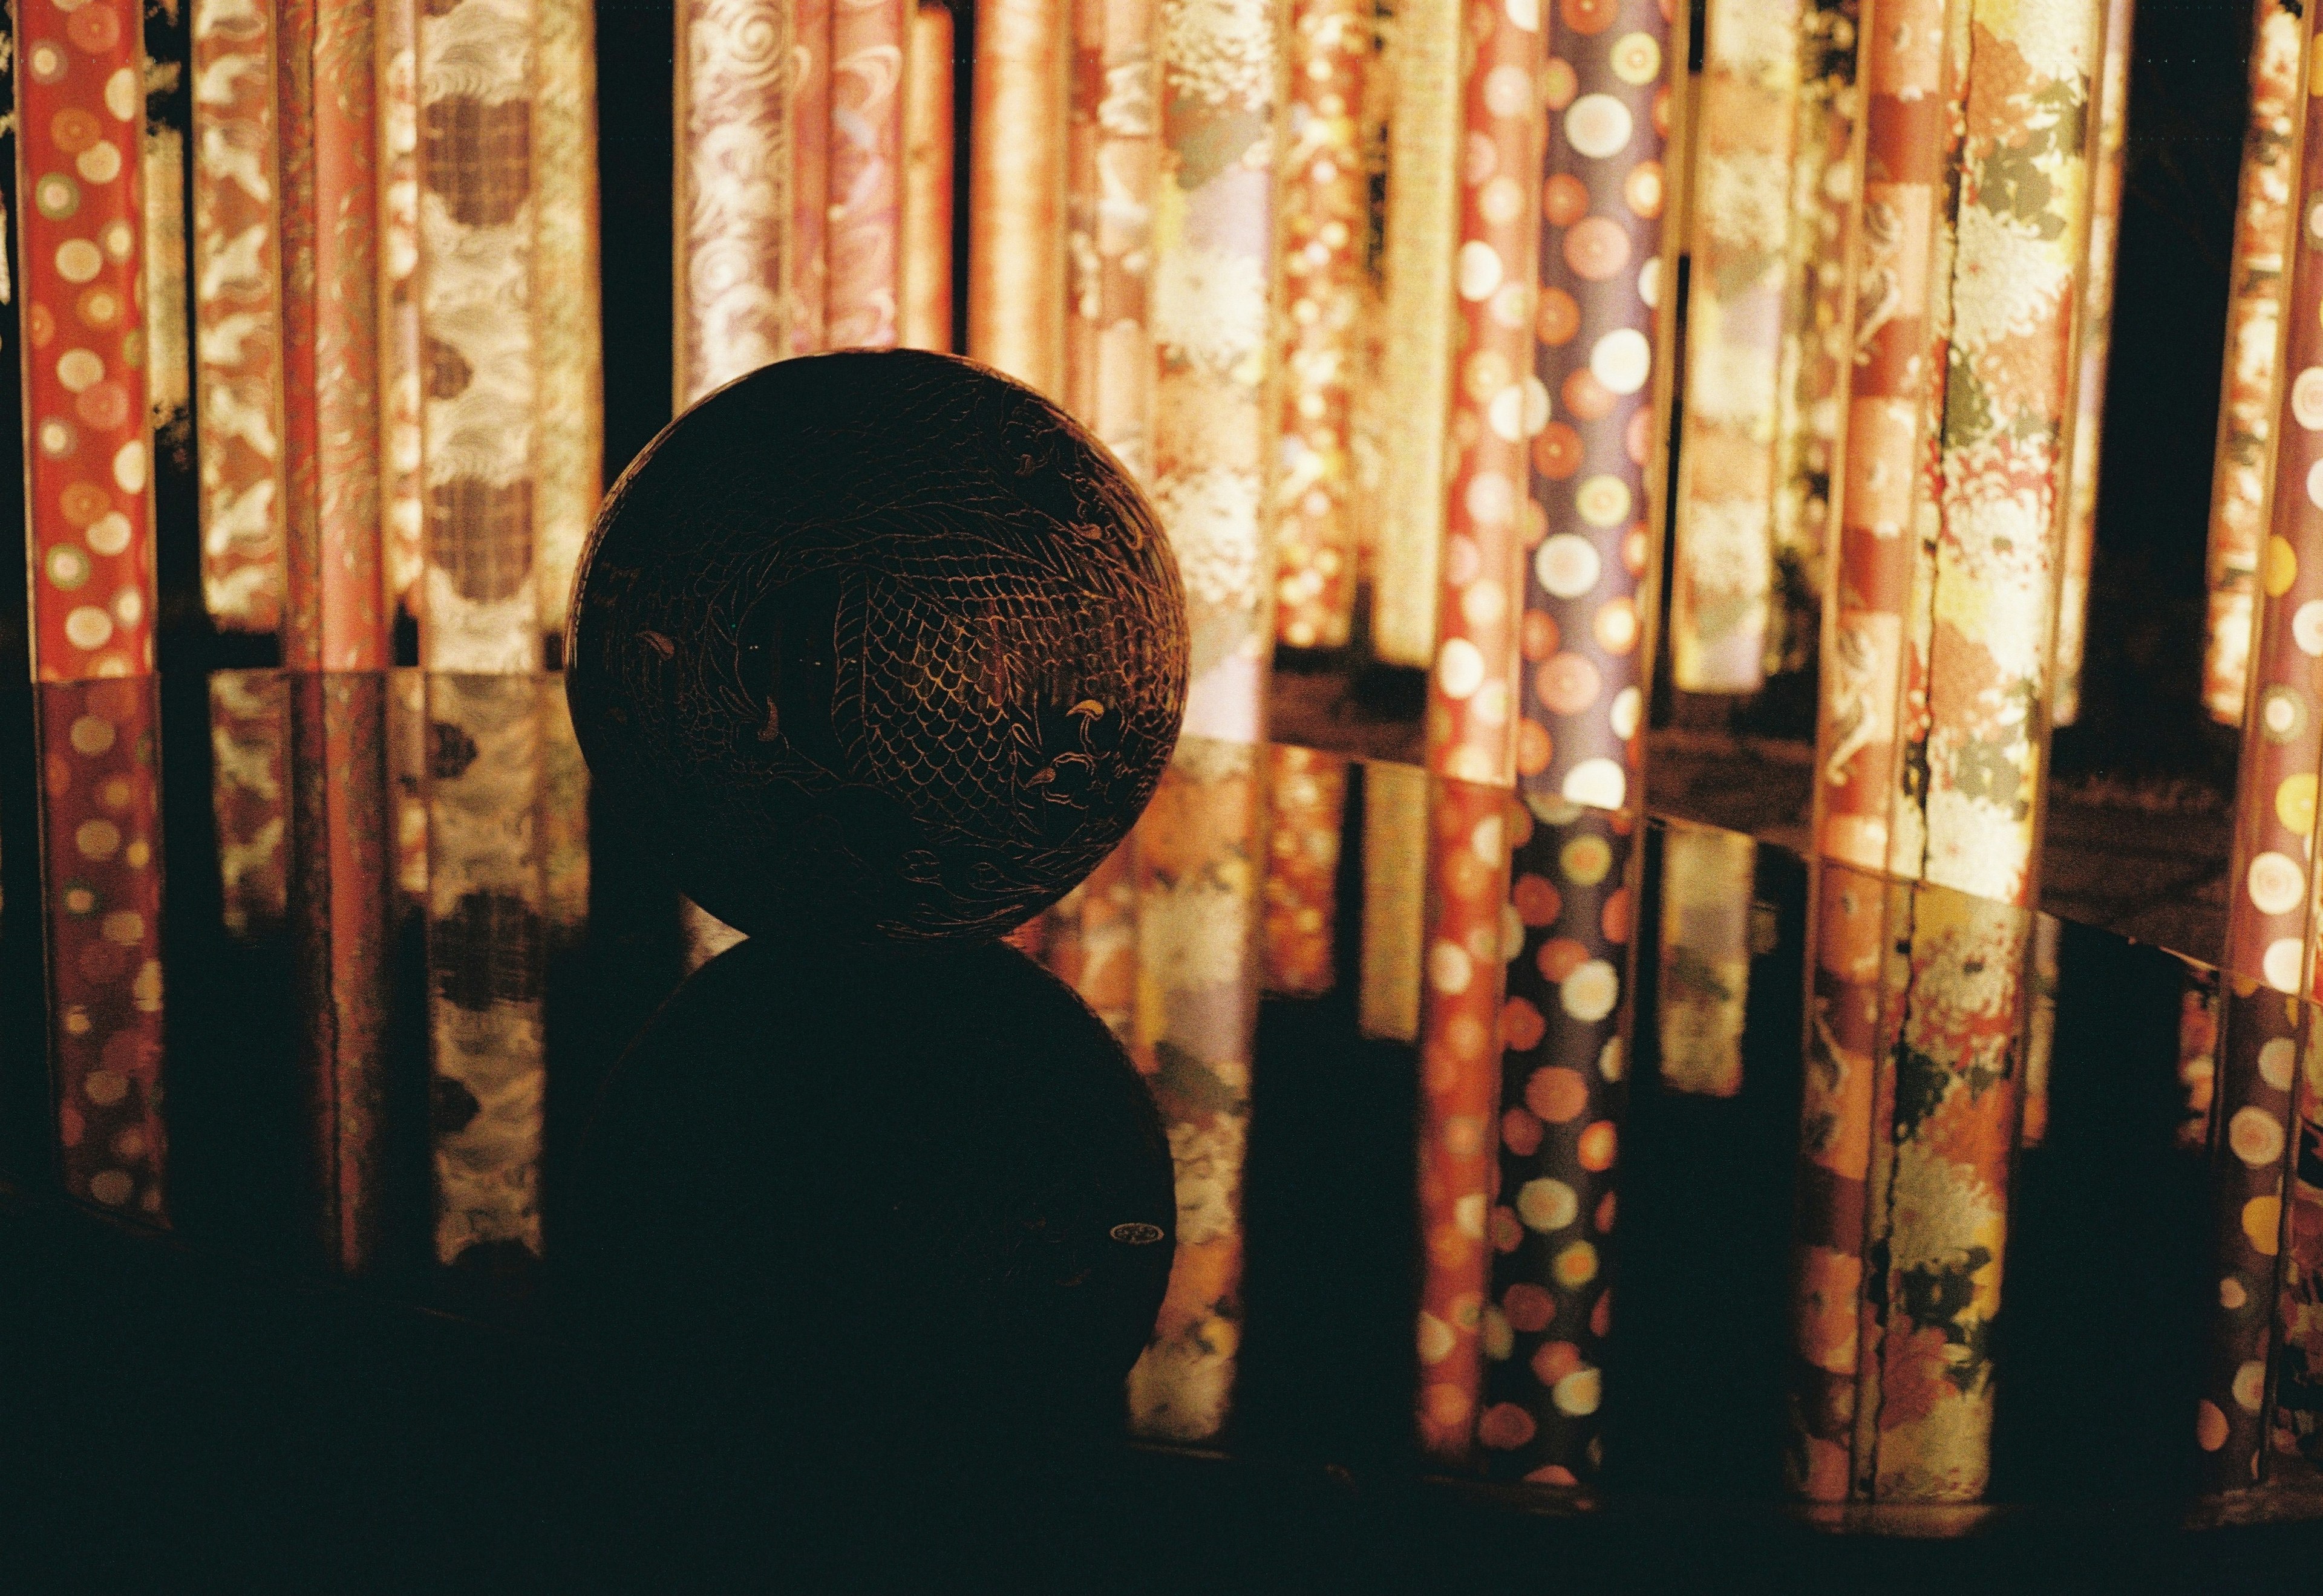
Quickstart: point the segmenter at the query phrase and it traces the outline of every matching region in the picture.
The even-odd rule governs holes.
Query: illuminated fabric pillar
[[[427,788],[428,828],[427,947],[436,1261],[501,1273],[537,1259],[543,1251],[538,1194],[546,1075],[544,1014],[546,950],[538,805],[542,778],[541,693],[556,688],[539,677],[518,675],[432,676],[427,680],[429,753]]]
[[[535,571],[540,627],[548,635],[562,636],[578,562],[602,496],[602,378],[593,5],[591,0],[539,0],[534,111],[537,200],[531,293],[542,403],[537,415]]]
[[[389,829],[387,681],[380,673],[286,675],[289,711],[291,812],[296,843],[291,855],[289,912],[312,1169],[317,1239],[331,1267],[347,1275],[363,1272],[378,1262],[382,1242],[387,1033],[391,1005],[394,841]]]
[[[1065,0],[995,0],[977,6],[969,186],[968,353],[1053,398],[1062,390],[1065,344],[1067,76],[1070,13]]]
[[[1428,785],[1425,772],[1409,766],[1373,764],[1365,766],[1363,778],[1362,943],[1359,954],[1358,1025],[1364,1035],[1408,1042],[1417,1040],[1422,985],[1424,912],[1428,865]]]
[[[2250,60],[2250,101],[2228,275],[2230,294],[2208,544],[2208,601],[2202,699],[2214,720],[2238,726],[2245,717],[2260,554],[2271,520],[2275,476],[2272,455],[2282,379],[2282,312],[2291,276],[2286,257],[2294,238],[2306,101],[2308,30],[2299,15],[2275,0],[2256,0]]]
[[[1485,425],[1530,442],[1522,545],[1531,557],[1510,573],[1523,603],[1511,674],[1520,712],[1513,763],[1525,809],[1512,817],[1497,1120],[1498,1203],[1489,1222],[1491,1272],[1483,1325],[1483,1406],[1475,1428],[1492,1471],[1561,1486],[1593,1478],[1600,1466],[1604,1341],[1610,1331],[1613,1170],[1628,1044],[1644,687],[1650,660],[1649,495],[1669,394],[1664,341],[1664,153],[1671,135],[1672,76],[1685,58],[1685,34],[1652,0],[1558,10],[1539,79],[1547,112],[1534,280],[1524,281],[1534,335],[1520,411],[1507,396],[1484,406]]]
[[[145,225],[140,283],[143,292],[145,390],[153,441],[156,505],[181,500],[193,505],[197,523],[200,486],[194,412],[189,150],[193,147],[193,43],[189,18],[182,5],[147,8],[143,29],[145,103],[141,203]]]
[[[1134,1433],[1152,1439],[1195,1443],[1217,1438],[1231,1413],[1242,1325],[1243,1169],[1249,1114],[1252,1047],[1256,1017],[1261,752],[1251,743],[1184,738],[1135,834],[1139,986],[1132,1054],[1153,1092],[1171,1150],[1177,1181],[1177,1249],[1166,1296],[1147,1348],[1127,1380],[1129,1422]]]
[[[387,737],[390,777],[398,913],[424,912],[428,885],[427,775],[427,726],[426,674],[415,667],[398,667],[388,674]]]
[[[2217,1283],[2193,1426],[2203,1486],[2215,1491],[2260,1483],[2264,1471],[2267,1367],[2276,1327],[2287,1175],[2301,1128],[2296,1103],[2302,1058],[2312,1047],[2309,1005],[2229,971],[2223,979],[2219,1007],[2217,1073],[2208,1131],[2214,1266]]]
[[[537,586],[539,348],[534,326],[537,149],[531,70],[538,14],[535,0],[462,0],[439,14],[424,9],[418,20],[418,79],[421,186],[420,326],[429,353],[423,417],[426,563],[420,623],[420,664],[432,671],[507,672],[538,668],[542,641]]]
[[[285,847],[289,817],[286,766],[289,731],[289,683],[283,673],[271,670],[223,670],[211,673],[208,683],[213,814],[217,847],[222,922],[231,936],[243,937],[279,931],[287,911]]]
[[[1270,563],[1264,523],[1272,429],[1266,406],[1272,333],[1269,243],[1273,224],[1273,153],[1279,135],[1280,19],[1275,0],[1158,0],[1156,30],[1162,141],[1154,203],[1152,324],[1157,353],[1152,473],[1147,485],[1176,555],[1186,593],[1191,656],[1186,726],[1189,736],[1252,742],[1261,738],[1272,636]]]
[[[1955,180],[1951,107],[1957,66],[1946,50],[1947,29],[1960,0],[1870,0],[1878,9],[1861,30],[1866,137],[1851,360],[1841,398],[1847,409],[1845,457],[1831,595],[1831,640],[1823,656],[1817,760],[1816,852],[1874,871],[1888,867],[1892,807],[1898,783],[1907,624],[1917,553],[1935,509],[1923,495],[1930,443],[1924,434],[1929,410],[1942,411],[1933,375],[1944,357],[1938,336],[1950,298],[1949,216]]]
[[[1789,195],[1790,222],[1780,381],[1777,416],[1772,580],[1765,667],[1769,675],[1804,670],[1817,658],[1827,582],[1836,471],[1845,431],[1855,285],[1850,267],[1862,179],[1859,94],[1859,0],[1808,0],[1800,14],[1800,81]]]
[[[2312,850],[2318,776],[2323,773],[2323,732],[2314,661],[2323,651],[2323,504],[2309,486],[2310,474],[2323,465],[2323,241],[2303,224],[2287,265],[2279,406],[2272,420],[2271,527],[2259,559],[2247,656],[2248,703],[2245,718],[2229,892],[2226,970],[2291,994],[2306,991],[2313,955]],[[2323,118],[2306,117],[2292,170],[2297,182],[2290,208],[2302,217],[2323,203]]]
[[[821,170],[822,135],[801,149],[790,138],[812,122],[800,105],[828,83],[829,26],[814,32],[809,6],[790,7],[776,0],[692,0],[679,7],[675,115],[679,132],[675,180],[675,396],[681,408],[712,389],[782,356],[820,348],[822,322],[821,194],[814,178]],[[811,340],[797,342],[802,319],[812,324]],[[813,232],[801,236],[798,220],[812,216]],[[812,316],[803,317],[800,306],[812,299]]]
[[[2080,307],[2087,215],[2086,104],[2097,55],[2100,0],[2050,0],[2025,7],[1973,0],[1956,22],[1962,128],[1957,193],[1949,217],[1949,340],[1942,354],[1942,384],[1930,381],[1925,438],[1936,444],[1914,504],[1922,537],[1913,591],[1902,735],[1908,751],[1891,822],[1890,868],[2006,903],[2028,903],[2054,682],[2052,650],[2060,584],[2074,324]],[[2046,180],[2042,189],[2015,180],[2015,162]],[[1859,326],[1878,312],[1859,301]]]
[[[1371,585],[1373,653],[1386,663],[1426,669],[1436,656],[1439,564],[1445,537],[1446,422],[1451,412],[1455,328],[1462,317],[1454,280],[1463,190],[1458,170],[1467,101],[1462,72],[1463,0],[1402,0],[1386,24],[1370,91],[1381,118],[1384,168],[1378,252],[1380,280],[1373,319],[1376,362],[1358,399],[1357,436],[1376,453],[1376,482],[1365,483],[1365,520],[1373,545]]]
[[[149,1222],[168,1224],[166,1125],[161,1110],[162,1011],[161,806],[158,786],[158,711],[154,678],[141,672],[123,679],[57,682],[38,687],[49,982],[49,1050],[56,1102],[60,1170],[67,1196]]]
[[[1347,762],[1341,757],[1287,745],[1269,748],[1267,846],[1262,929],[1262,988],[1268,994],[1309,997],[1329,992],[1336,981],[1335,921],[1337,875],[1347,783]]]
[[[905,61],[904,190],[902,225],[899,342],[904,346],[947,353],[952,348],[952,251],[954,189],[954,18],[944,4],[921,4],[912,14]]]
[[[1547,422],[1547,397],[1531,371],[1542,109],[1535,88],[1546,55],[1538,16],[1479,0],[1466,13],[1474,45],[1462,98],[1465,126],[1455,281],[1465,355],[1454,380],[1437,650],[1428,686],[1426,740],[1429,783],[1419,1008],[1419,1209],[1424,1259],[1417,1335],[1420,1373],[1416,1425],[1422,1447],[1441,1462],[1470,1456],[1482,1394],[1482,1326],[1488,1273],[1484,1221],[1491,1196],[1495,1059],[1505,960],[1509,830],[1513,821],[1515,679],[1524,546],[1539,513],[1527,489],[1527,422]]]
[[[17,139],[18,191],[27,201],[19,233],[24,307],[23,368],[32,651],[35,678],[46,683],[143,674],[152,668],[155,600],[151,454],[140,301],[144,257],[139,138],[143,118],[138,7],[120,0],[95,0],[24,28],[17,38],[17,126],[33,131]]]
[[[1732,1096],[1740,1092],[1743,1077],[1742,1037],[1749,998],[1756,845],[1749,836],[1672,824],[1663,832],[1657,1010],[1661,1078],[1673,1090],[1701,1096]]]
[[[423,399],[425,379],[419,316],[419,173],[416,0],[375,0],[378,60],[375,78],[380,136],[377,181],[381,203],[378,296],[381,471],[380,501],[383,578],[389,597],[399,611],[418,619],[424,566]]]
[[[220,629],[268,631],[279,625],[282,603],[283,423],[280,373],[280,261],[277,197],[272,7],[228,0],[199,0],[192,8],[194,316],[200,413],[199,452],[203,592],[206,609]]]
[[[1153,11],[1149,0],[1079,0],[1073,14],[1073,62],[1067,162],[1070,294],[1064,333],[1063,403],[1106,445],[1142,486],[1152,483],[1154,361],[1150,327],[1154,198],[1161,133],[1153,53]]]
[[[2297,1093],[2299,1110],[2291,1124],[2296,1146],[2291,1147],[2275,1332],[2276,1372],[2272,1384],[2273,1448],[2278,1455],[2301,1457],[2310,1463],[2323,1462],[2323,1057],[2310,1033]]]
[[[1359,115],[1374,41],[1368,0],[1294,0],[1288,46],[1287,97],[1275,239],[1278,280],[1284,300],[1277,429],[1271,498],[1277,641],[1293,647],[1340,647],[1348,641],[1356,588],[1356,537],[1352,424],[1363,329],[1362,262],[1370,182],[1363,165]]]
[[[1771,580],[1786,272],[1790,261],[1790,195],[1800,83],[1800,0],[1709,0],[1689,194],[1692,239],[1685,372],[1671,575],[1670,650],[1673,684],[1684,691],[1735,693],[1753,692],[1762,681]]]
[[[904,146],[904,57],[912,11],[911,0],[833,0],[831,21],[831,138],[829,161],[830,207],[826,247],[826,344],[830,348],[888,348],[896,344],[903,282],[901,261]]]
[[[1076,992],[1120,1040],[1131,1040],[1137,1002],[1138,977],[1136,916],[1137,893],[1134,844],[1125,841],[1047,915],[1041,962]]]
[[[2091,115],[2096,118],[2086,268],[2077,351],[2065,547],[2057,628],[2054,724],[2068,725],[2078,718],[2095,535],[2104,400],[2111,345],[2115,270],[2122,194],[2135,0],[2107,0],[2100,78],[2091,97]]]
[[[2052,1059],[2061,970],[2059,962],[2062,923],[2051,915],[2038,915],[2034,922],[2030,971],[2031,1002],[2025,1048],[2021,1086],[2020,1144],[2027,1148],[2037,1147],[2045,1138],[2049,1111],[2049,1080]]]
[[[280,189],[284,578],[283,660],[293,670],[376,670],[389,664],[390,616],[381,537],[380,364],[375,14],[371,4],[284,0],[276,6],[275,73]]]

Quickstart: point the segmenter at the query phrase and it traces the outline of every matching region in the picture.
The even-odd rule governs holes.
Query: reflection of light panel
[[[1318,995],[1330,990],[1335,979],[1334,916],[1347,770],[1344,757],[1275,745],[1268,749],[1268,818],[1261,965],[1263,991],[1284,995]]]
[[[1243,1178],[1255,1022],[1260,811],[1258,750],[1246,743],[1184,738],[1135,834],[1139,989],[1132,1053],[1153,1093],[1174,1159],[1178,1206],[1177,1249],[1166,1297],[1146,1351],[1128,1378],[1128,1403],[1132,1430],[1149,1438],[1194,1443],[1217,1438],[1231,1409],[1242,1325]]]
[[[543,772],[541,695],[554,685],[528,676],[431,676],[427,681],[429,869],[427,924],[436,1259],[445,1264],[540,1255],[538,1188],[545,1071],[544,995],[546,954],[539,805]]]
[[[1421,1001],[1423,917],[1428,866],[1428,786],[1425,772],[1407,766],[1372,762],[1363,772],[1363,898],[1358,1009],[1360,1028],[1364,1035],[1412,1042],[1417,1038]]]
[[[50,1050],[55,1088],[60,1169],[68,1195],[115,1212],[166,1224],[166,1142],[161,1095],[163,1033],[161,941],[162,873],[157,749],[158,713],[153,678],[142,674],[124,679],[46,685],[39,693],[49,980]]]
[[[208,685],[212,763],[212,801],[222,895],[221,916],[225,929],[238,938],[279,928],[286,910],[287,748],[289,733],[289,683],[283,674],[270,669],[213,672]]]
[[[1661,1078],[1673,1090],[1722,1098],[1740,1092],[1743,1074],[1742,1036],[1748,1005],[1756,846],[1744,835],[1672,825],[1663,830],[1657,1008]]]
[[[342,1272],[360,1273],[376,1263],[381,1248],[386,1041],[390,1006],[393,839],[387,826],[390,803],[387,740],[388,682],[381,673],[289,676],[293,834],[291,910],[294,972],[302,1022],[298,1030],[317,1185],[313,1212],[325,1256]]]

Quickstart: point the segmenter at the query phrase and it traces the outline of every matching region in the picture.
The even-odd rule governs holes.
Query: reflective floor
[[[1560,1565],[1609,1578],[1717,1542],[1890,1581],[2104,1539],[2122,1555],[2311,1558],[2323,1495],[2323,1144],[2303,1117],[2309,1014],[2160,949],[1946,893],[1825,870],[1736,833],[1578,810],[1523,812],[1391,763],[1197,745],[1182,753],[1126,860],[1020,939],[1117,1031],[1154,1087],[1180,1166],[1177,1277],[1111,1432],[984,1467],[941,1445],[893,1462],[873,1541],[962,1533],[936,1500],[1069,1563],[1172,1583]],[[582,1139],[623,1049],[717,941],[593,806],[555,678],[302,677],[253,670],[0,695],[0,1361],[15,1473],[89,1569],[153,1573],[148,1554],[352,1582],[468,1571],[550,1582],[671,1477],[633,1431],[592,1428],[603,1376],[560,1289]],[[754,1537],[767,1509],[693,1483],[658,1504],[649,1559]],[[710,1060],[696,1103],[705,1147],[748,1146],[759,1098],[724,1090]],[[891,992],[841,990],[831,1012],[861,1018],[868,1069]],[[1512,1050],[1483,1064],[1464,1040],[1481,1004]],[[768,1380],[814,1383],[811,1331]],[[803,1322],[832,1314],[812,1279],[784,1285]],[[926,1304],[927,1357],[946,1355],[943,1305]],[[108,1539],[116,1511],[137,1514],[151,1544]],[[759,1454],[762,1436],[687,1442]],[[1842,1552],[1832,1529],[1887,1532]]]

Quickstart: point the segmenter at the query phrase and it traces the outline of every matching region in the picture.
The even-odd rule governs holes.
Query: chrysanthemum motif
[[[1710,156],[1702,162],[1698,202],[1712,236],[1729,248],[1779,252],[1786,247],[1790,213],[1790,168],[1787,162],[1766,151],[1738,151]]]
[[[1705,68],[1735,72],[1770,87],[1789,89],[1795,83],[1799,50],[1799,7],[1795,5],[1727,5],[1717,9],[1705,41]]]
[[[1140,946],[1149,972],[1162,990],[1201,991],[1231,987],[1241,977],[1243,952],[1247,946],[1253,905],[1247,894],[1234,892],[1223,885],[1198,883],[1148,898],[1142,911],[1145,922]]]
[[[2024,224],[1970,204],[1960,213],[1951,303],[1952,338],[1967,350],[1981,349],[2004,337],[2028,335],[2045,319],[2057,315],[2059,302],[2070,286],[2071,271],[2058,243],[2039,238]]]
[[[1769,546],[1768,541],[1768,509],[1764,504],[1744,500],[1695,500],[1688,505],[1685,558],[1688,576],[1694,588],[1707,593],[1754,596],[1766,592],[1769,577]]]
[[[1152,316],[1155,336],[1165,351],[1213,371],[1226,372],[1262,348],[1267,327],[1267,286],[1265,262],[1258,256],[1210,248],[1188,247],[1163,252],[1155,271]]]
[[[1178,1244],[1182,1247],[1204,1244],[1231,1235],[1237,1225],[1234,1199],[1240,1182],[1244,1142],[1244,1122],[1237,1116],[1221,1114],[1201,1128],[1182,1123],[1171,1125],[1168,1133],[1177,1174]]]
[[[2008,8],[2008,17],[1996,31],[2015,47],[2034,77],[2053,79],[2080,79],[2084,96],[2095,51],[2096,22],[2100,10],[2094,6],[2019,4]]]
[[[1215,106],[1236,105],[1252,110],[1261,110],[1271,98],[1276,75],[1273,6],[1266,0],[1164,0],[1159,23],[1159,51],[1171,92]]]
[[[1256,473],[1226,467],[1214,467],[1182,476],[1171,475],[1161,484],[1156,499],[1160,518],[1178,558],[1181,579],[1190,602],[1213,608],[1236,608],[1255,605],[1260,591],[1261,568],[1259,523],[1261,488]]]

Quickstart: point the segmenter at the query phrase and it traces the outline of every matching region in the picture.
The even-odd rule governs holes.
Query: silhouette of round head
[[[841,935],[987,938],[1000,935],[1070,891],[1126,833],[1152,793],[1177,738],[1188,671],[1183,602],[1174,560],[1149,508],[1110,454],[1054,405],[1023,385],[955,357],[893,350],[785,361],[715,391],[666,428],[615,485],[583,560],[567,639],[567,689],[581,745],[598,784],[701,905],[746,931],[804,919]]]

